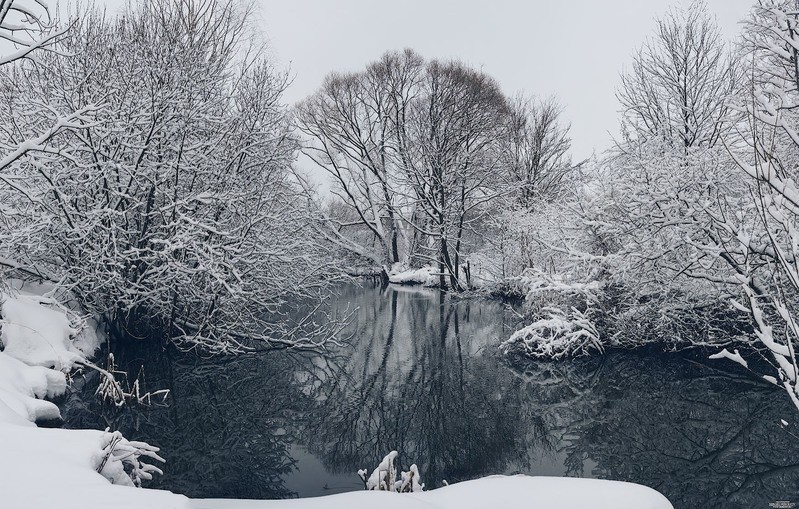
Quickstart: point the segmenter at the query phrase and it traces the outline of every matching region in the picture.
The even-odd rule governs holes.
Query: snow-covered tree
[[[12,113],[6,112],[4,120],[0,125],[0,185],[16,190],[19,199],[8,198],[0,203],[0,216],[18,213],[20,207],[27,207],[31,200],[26,183],[18,177],[7,171],[8,167],[30,151],[53,152],[59,150],[50,144],[53,137],[65,130],[83,127],[92,121],[92,114],[97,110],[96,105],[88,104],[75,110],[55,109],[47,102],[30,100],[23,84],[17,82],[17,75],[13,64],[23,62],[29,65],[40,52],[57,51],[56,46],[70,27],[59,26],[51,16],[47,3],[39,1],[2,0],[0,4],[0,39],[6,47],[14,48],[0,55],[0,87],[4,96],[20,99],[19,108]],[[32,117],[36,117],[35,128],[20,128]]]
[[[410,50],[402,52],[388,52],[361,72],[348,74],[334,73],[328,76],[319,91],[301,103],[296,109],[299,130],[309,137],[303,152],[329,174],[333,184],[332,192],[345,209],[340,216],[325,214],[330,227],[325,230],[326,236],[333,244],[352,252],[378,266],[391,265],[407,257],[400,234],[407,226],[401,218],[409,204],[408,191],[402,184],[401,177],[405,160],[404,133],[409,104],[417,93],[424,67],[422,57]],[[353,230],[363,228],[377,241],[378,249],[371,249],[369,239],[358,239]]]
[[[654,36],[636,52],[631,69],[621,75],[621,85],[617,92],[617,97],[622,106],[622,126],[625,136],[639,140],[657,136],[663,136],[685,147],[700,146],[711,146],[717,143],[721,135],[722,120],[727,112],[726,100],[736,86],[736,73],[715,20],[708,12],[704,0],[695,0],[685,9],[674,9],[658,20]]]
[[[730,105],[745,117],[725,142],[737,165],[749,181],[748,198],[733,217],[719,217],[715,224],[716,240],[713,249],[734,271],[734,276],[743,291],[734,305],[750,315],[761,355],[772,364],[774,372],[763,377],[787,392],[794,404],[799,408],[799,357],[796,352],[799,335],[799,201],[797,162],[799,158],[799,118],[795,112],[799,102],[799,72],[796,67],[799,55],[799,5],[794,1],[763,0],[755,6],[745,29],[745,59],[750,63],[748,87]],[[718,355],[748,366],[740,354],[723,351]]]
[[[316,324],[291,324],[285,318],[286,304],[316,295],[325,283],[326,257],[312,237],[313,218],[290,171],[297,147],[281,97],[287,82],[285,73],[277,72],[256,46],[247,46],[249,13],[232,2],[202,0],[165,2],[143,1],[113,19],[91,9],[79,16],[58,47],[67,57],[52,52],[33,65],[19,64],[8,72],[19,93],[7,93],[5,111],[18,112],[33,101],[55,110],[76,111],[90,104],[103,104],[86,128],[62,133],[53,143],[14,162],[13,177],[27,183],[29,206],[14,218],[6,218],[2,244],[8,254],[42,268],[93,312],[105,315],[120,333],[132,336],[166,337],[183,347],[219,352],[239,351],[260,345],[316,346]],[[3,123],[34,131],[41,115],[17,115]],[[20,201],[18,188],[5,186],[1,202]]]
[[[47,3],[41,0],[0,0],[0,38],[12,44],[15,48],[0,57],[0,66],[8,64],[18,60],[34,57],[34,51],[51,49],[55,42],[66,33],[69,27],[58,26],[51,14]]]

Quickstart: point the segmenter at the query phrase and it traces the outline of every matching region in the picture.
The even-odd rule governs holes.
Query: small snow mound
[[[39,398],[53,397],[63,394],[66,389],[66,379],[64,373],[39,366],[30,366],[8,355],[4,352],[0,352],[0,408],[0,420],[18,423],[25,421],[34,422],[38,420],[60,419],[60,414],[57,405]]]
[[[21,295],[13,297],[6,295],[0,295],[0,316],[2,316],[2,329],[0,336],[4,353],[31,366],[51,367],[61,371],[69,371],[79,362],[85,362],[85,355],[72,343],[72,338],[78,334],[65,313],[46,306],[49,301],[38,297]],[[88,343],[89,339],[83,340]]]
[[[400,264],[394,264],[388,274],[389,283],[400,284],[418,284],[426,286],[435,286],[437,272],[433,267],[427,266],[414,269]]]

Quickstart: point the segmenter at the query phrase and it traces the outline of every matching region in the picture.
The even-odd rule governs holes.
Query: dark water
[[[321,495],[363,488],[355,472],[362,467],[371,470],[388,450],[399,450],[402,467],[416,462],[428,487],[499,473],[582,476],[630,481],[650,486],[664,493],[677,508],[766,508],[776,500],[799,501],[799,416],[784,394],[749,377],[717,369],[722,366],[675,354],[612,353],[603,357],[556,362],[523,362],[513,365],[497,353],[497,345],[518,323],[514,315],[498,303],[474,300],[456,301],[432,291],[348,287],[330,307],[334,314],[357,308],[351,328],[353,346],[335,349],[324,356],[284,351],[245,357],[201,359],[196,356],[134,347],[115,350],[119,364],[135,374],[143,364],[148,389],[168,388],[172,391],[167,406],[119,410],[101,406],[92,395],[97,382],[90,378],[62,404],[67,427],[110,427],[122,430],[127,437],[161,446],[167,461],[163,475],[149,485],[197,497],[272,498]],[[780,418],[790,422],[786,430],[781,427]]]

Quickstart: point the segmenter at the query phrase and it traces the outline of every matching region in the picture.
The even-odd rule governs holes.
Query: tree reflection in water
[[[118,411],[100,408],[88,390],[74,395],[63,404],[69,426],[118,427],[128,436],[163,446],[168,461],[164,476],[152,484],[197,497],[281,497],[316,494],[320,491],[292,493],[285,484],[288,476],[316,476],[304,485],[322,486],[374,465],[389,450],[398,449],[403,467],[416,462],[428,487],[496,473],[514,473],[591,476],[637,482],[661,490],[678,509],[722,507],[767,507],[770,501],[799,499],[799,442],[778,425],[781,418],[792,421],[794,410],[782,393],[749,378],[720,371],[677,354],[611,353],[599,358],[554,362],[519,362],[512,365],[496,354],[496,345],[516,325],[514,315],[496,302],[453,299],[434,290],[344,288],[329,312],[343,314],[357,307],[351,328],[352,345],[321,356],[282,351],[250,357],[199,360],[189,355],[120,351],[116,356],[134,372],[144,362],[150,388],[169,387],[173,392],[167,407]],[[321,474],[305,455],[291,457],[294,444],[308,450],[327,470]]]
[[[200,359],[192,355],[161,353],[154,355],[138,349],[128,348],[116,354],[121,366],[127,366],[129,373],[135,374],[143,364],[147,374],[146,387],[170,388],[167,406],[140,407],[132,406],[120,410],[99,405],[92,392],[97,383],[87,383],[82,391],[71,396],[61,407],[68,427],[117,428],[130,436],[160,446],[167,463],[163,466],[164,476],[156,476],[146,487],[168,489],[191,497],[286,498],[296,495],[285,487],[284,478],[296,465],[289,453],[290,434],[302,430],[304,416],[313,404],[312,399],[298,391],[295,374],[299,367],[286,361],[292,359],[267,356]]]
[[[453,302],[439,292],[411,293],[387,289],[385,297],[363,300],[353,327],[361,341],[344,364],[330,370],[334,375],[321,386],[324,403],[316,407],[309,417],[307,441],[310,450],[322,458],[327,468],[337,472],[357,470],[377,462],[385,452],[395,448],[400,451],[400,463],[407,467],[412,462],[418,463],[429,488],[445,479],[451,482],[505,471],[510,464],[527,464],[528,453],[535,436],[543,436],[542,420],[519,402],[521,382],[507,370],[498,370],[494,347],[502,336],[504,313],[500,305],[469,301]]]

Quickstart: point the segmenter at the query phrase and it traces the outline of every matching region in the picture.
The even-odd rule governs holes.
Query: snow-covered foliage
[[[421,481],[421,477],[416,464],[412,464],[407,472],[401,472],[401,480],[397,491],[401,493],[409,493],[411,492],[416,493],[424,491],[425,485]]]
[[[0,247],[5,257],[33,266],[74,294],[89,312],[107,317],[120,334],[135,337],[168,337],[182,347],[232,353],[261,345],[315,347],[327,337],[317,323],[295,329],[284,317],[286,303],[319,297],[326,284],[330,260],[322,245],[313,240],[316,222],[290,170],[297,148],[281,98],[288,80],[254,46],[249,48],[249,12],[229,3],[210,0],[198,2],[141,1],[117,17],[107,17],[95,8],[76,13],[69,32],[56,44],[60,52],[41,55],[37,65],[24,62],[3,69],[1,124],[14,125],[13,138],[31,139],[47,125],[83,108],[92,108],[89,120],[36,145],[5,170],[10,179],[0,182],[0,203],[9,208],[0,218]]]
[[[32,58],[37,50],[47,50],[62,36],[66,33],[69,27],[59,27],[52,16],[47,3],[40,0],[5,0],[0,5],[0,38],[13,44],[14,49],[0,56],[0,66],[19,60],[27,58]]]
[[[144,459],[154,460],[163,463],[164,459],[158,455],[159,449],[144,442],[128,441],[117,431],[111,432],[107,429],[103,436],[102,457],[96,470],[114,484],[129,486],[140,487],[143,481],[148,481],[152,479],[154,473],[163,474],[162,470],[150,463],[145,463]]]
[[[619,97],[624,107],[624,138],[600,160],[585,166],[581,182],[571,188],[561,203],[540,208],[514,220],[515,238],[536,247],[525,262],[543,272],[559,274],[569,282],[598,283],[589,315],[604,346],[634,346],[657,341],[667,348],[701,345],[725,345],[734,341],[747,341],[748,322],[743,312],[728,303],[738,293],[736,271],[719,254],[722,242],[716,226],[722,221],[732,225],[750,224],[745,211],[751,209],[746,180],[720,141],[740,115],[728,106],[729,95],[737,91],[736,72],[715,24],[702,2],[696,2],[687,9],[672,11],[657,23],[656,35],[636,56],[632,71],[624,75]],[[571,305],[541,303],[532,309],[557,308],[555,315],[528,313],[535,324],[528,337],[537,338],[536,330],[557,324],[566,332]],[[575,306],[582,314],[590,308]]]
[[[101,399],[114,405],[120,407],[130,402],[145,405],[151,404],[153,400],[163,403],[171,392],[167,389],[163,389],[152,391],[142,392],[140,379],[138,376],[131,386],[127,380],[127,372],[115,370],[115,361],[113,353],[109,353],[106,367],[102,368],[87,361],[83,365],[98,372],[100,376],[100,381],[95,392]]]
[[[742,48],[751,67],[746,74],[751,77],[747,90],[730,101],[732,108],[741,114],[740,129],[725,142],[737,166],[748,182],[748,195],[744,206],[732,217],[719,217],[715,223],[716,241],[713,247],[734,272],[734,278],[741,290],[741,295],[732,301],[735,307],[748,314],[754,328],[754,335],[766,358],[772,364],[775,376],[770,374],[763,376],[785,390],[799,410],[799,358],[795,350],[799,337],[799,200],[797,163],[799,157],[799,120],[795,109],[799,104],[799,72],[796,67],[799,46],[798,15],[796,2],[769,0],[756,5],[746,26]],[[741,355],[727,355],[721,355],[747,367]]]
[[[519,353],[535,358],[555,358],[584,355],[594,352],[602,353],[603,349],[599,331],[593,321],[596,316],[597,294],[602,289],[598,282],[567,281],[562,276],[549,274],[536,269],[528,269],[518,279],[518,284],[526,289],[526,300],[527,312],[532,322],[513,333],[510,338],[502,343],[501,350],[506,353]]]
[[[366,490],[387,491],[396,491],[395,485],[396,481],[396,471],[395,460],[398,455],[398,451],[392,451],[384,457],[368,478],[366,476],[366,470],[360,470],[358,473],[364,482]]]
[[[603,346],[600,340],[599,333],[587,313],[572,307],[567,313],[557,308],[544,308],[540,311],[545,315],[512,334],[500,347],[503,352],[520,352],[529,357],[555,359],[563,357],[585,355],[603,352]]]
[[[400,472],[400,480],[396,479],[396,469],[395,462],[398,455],[397,451],[390,451],[368,477],[366,475],[368,471],[364,469],[357,471],[364,483],[365,489],[369,491],[387,491],[403,493],[420,492],[424,491],[424,485],[421,480],[418,468],[415,464],[412,464],[407,472]]]

